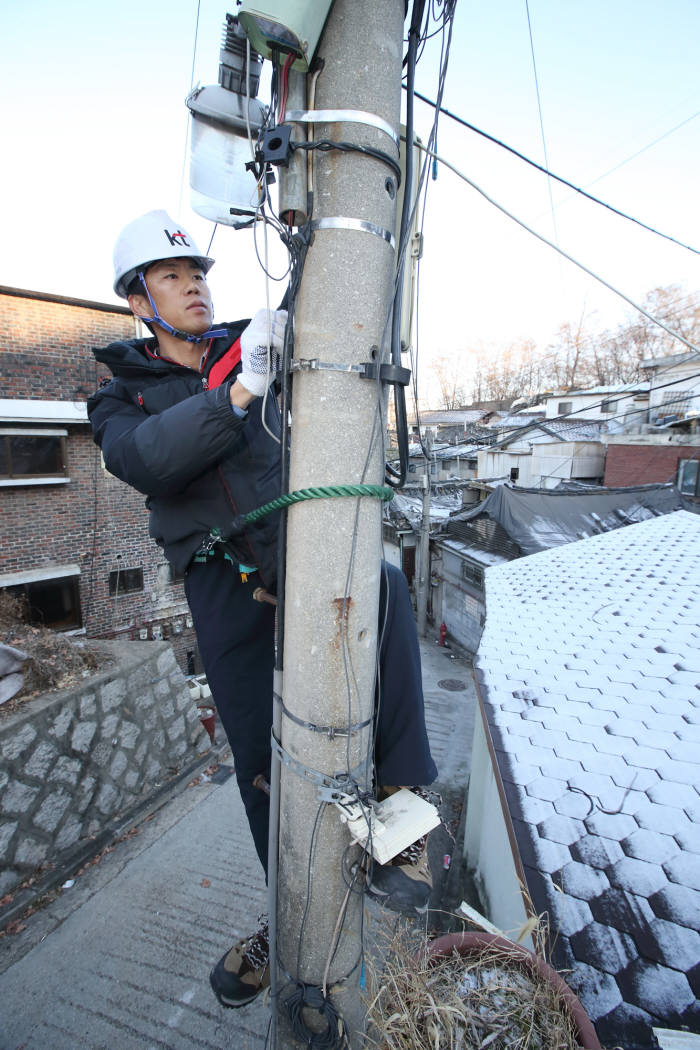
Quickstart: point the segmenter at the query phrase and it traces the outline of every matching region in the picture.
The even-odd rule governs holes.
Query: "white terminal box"
[[[368,849],[379,864],[385,864],[413,842],[439,825],[440,818],[436,807],[406,788],[402,788],[382,802],[363,806],[356,802],[338,805],[342,822],[346,823],[354,840],[364,848]]]

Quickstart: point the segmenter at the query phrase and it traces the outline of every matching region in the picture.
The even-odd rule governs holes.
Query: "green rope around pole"
[[[321,498],[354,497],[361,497],[366,496],[380,499],[387,502],[393,499],[394,491],[391,487],[366,484],[313,487],[294,491],[280,497],[245,515],[246,524],[251,524],[273,512],[287,506],[307,500]]]

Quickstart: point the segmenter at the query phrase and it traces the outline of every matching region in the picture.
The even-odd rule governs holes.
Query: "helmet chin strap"
[[[178,339],[189,343],[198,344],[208,339],[221,337],[228,334],[226,328],[211,328],[200,335],[195,335],[179,329],[172,326],[159,315],[157,308],[146,283],[144,273],[140,271],[138,275],[144,288],[153,313],[153,317],[145,317],[137,314],[141,320],[147,323],[154,323],[161,327],[164,331]]]

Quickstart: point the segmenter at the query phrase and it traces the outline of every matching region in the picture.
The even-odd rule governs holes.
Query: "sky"
[[[113,303],[111,260],[113,241],[126,222],[152,208],[163,207],[183,223],[206,251],[213,226],[190,211],[187,177],[185,97],[192,83],[216,84],[220,41],[227,5],[215,0],[194,0],[121,0],[119,5],[83,0],[8,5],[0,18],[0,104],[3,116],[4,163],[0,166],[3,235],[0,256],[0,284]],[[646,223],[700,250],[698,175],[700,155],[700,4],[695,0],[588,0],[585,4],[568,0],[458,0],[443,104],[450,110],[544,166],[545,149],[550,170]],[[419,378],[422,391],[432,391],[431,361],[447,353],[468,369],[476,350],[494,351],[526,338],[546,346],[562,323],[584,319],[593,332],[616,326],[632,315],[632,308],[515,224],[451,172],[441,167],[426,204],[418,318]],[[637,302],[655,286],[678,284],[688,291],[700,291],[700,257],[631,224],[548,179],[505,151],[442,116],[436,150],[508,210]],[[218,228],[211,252],[218,259],[210,277],[219,319],[247,316],[265,302],[265,278],[256,261],[251,233]],[[417,69],[416,89],[433,99],[437,90],[438,49],[428,45]],[[426,140],[433,113],[420,101],[416,102],[416,131]],[[271,234],[272,269],[283,273],[284,260]]]

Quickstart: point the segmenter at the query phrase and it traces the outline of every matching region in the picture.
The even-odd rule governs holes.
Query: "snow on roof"
[[[422,517],[422,495],[413,496],[403,493],[396,493],[391,501],[385,505],[385,513],[389,520],[401,514],[415,530],[420,528]],[[451,492],[431,493],[430,512],[431,523],[446,521],[450,516],[462,507],[462,491]]]
[[[541,422],[540,427],[542,432],[550,436],[554,435],[563,441],[599,441],[603,423],[598,421],[566,420],[555,420]]]
[[[509,560],[507,556],[492,550],[486,550],[475,545],[452,538],[440,537],[437,543],[438,546],[449,549],[460,555],[465,556],[478,563],[484,566],[490,566],[500,564]]]
[[[447,460],[462,457],[466,458],[471,457],[476,458],[480,447],[473,444],[461,444],[459,445],[451,445],[435,448],[434,453],[435,458],[441,460]]]
[[[476,422],[489,412],[487,409],[465,409],[461,410],[437,410],[425,412],[421,412],[419,419],[421,425],[459,424]],[[415,419],[410,421],[412,425],[416,425]]]
[[[634,382],[634,383],[611,385],[601,385],[593,387],[571,390],[564,393],[553,395],[553,397],[563,398],[589,396],[593,395],[597,396],[609,394],[619,394],[648,393],[650,385],[648,382]]]
[[[538,912],[547,911],[556,937],[555,964],[573,970],[569,981],[596,1024],[601,1042],[632,1047],[652,1047],[651,1025],[697,1030],[700,962],[700,528],[700,517],[682,510],[486,570],[486,622],[475,666],[530,895]]]
[[[518,428],[530,425],[539,421],[544,417],[544,412],[534,414],[529,411],[522,413],[507,415],[488,424],[491,429],[496,428]]]
[[[640,367],[645,370],[660,368],[666,368],[696,360],[697,356],[696,351],[690,351],[673,355],[669,355],[662,357],[645,359],[641,361]]]

